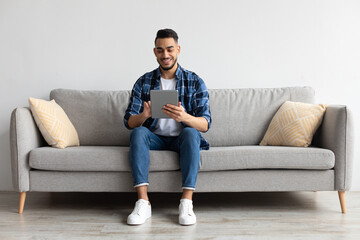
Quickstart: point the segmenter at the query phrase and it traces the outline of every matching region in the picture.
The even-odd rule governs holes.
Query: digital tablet
[[[151,111],[151,117],[154,118],[170,118],[169,116],[165,114],[162,110],[163,106],[167,104],[171,104],[177,106],[178,106],[178,91],[176,90],[152,90],[150,91]]]

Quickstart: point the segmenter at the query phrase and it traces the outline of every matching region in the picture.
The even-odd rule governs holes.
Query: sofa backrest
[[[130,91],[99,91],[59,89],[51,90],[50,99],[54,99],[65,111],[77,131],[81,145],[90,145],[109,146],[116,145],[125,146],[129,145],[130,131],[124,126],[123,121],[124,114],[128,104],[130,96]]]
[[[290,87],[286,88],[266,88],[244,89],[209,89],[210,103],[210,107],[212,118],[212,124],[210,130],[202,135],[209,141],[211,146],[226,146],[255,145],[259,143],[263,137],[272,118],[281,105],[286,101],[293,101],[310,103],[314,103],[314,90],[309,87]],[[50,99],[54,99],[64,110],[74,125],[78,133],[81,145],[113,145],[128,146],[131,131],[127,130],[123,123],[123,117],[129,101],[130,91],[126,90],[118,91],[89,91],[62,89],[51,90]]]
[[[210,102],[210,107],[212,119],[212,124],[210,130],[203,135],[209,142],[211,146],[230,146],[253,145],[258,145],[262,139],[273,117],[282,104],[286,101],[292,101],[310,103],[314,103],[314,90],[309,87],[290,87],[286,88],[267,88],[219,90],[209,90]]]

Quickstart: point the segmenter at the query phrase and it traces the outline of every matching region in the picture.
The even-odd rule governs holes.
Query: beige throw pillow
[[[60,148],[65,148],[69,146],[80,146],[78,135],[73,125],[64,111],[54,100],[48,101],[39,99],[31,98],[30,96],[29,101],[30,107],[32,114],[39,129],[47,143],[53,147]]]
[[[328,105],[320,104],[315,105],[306,103],[286,101],[279,109],[273,118],[264,137],[260,143],[263,146],[267,145],[280,146],[293,146],[306,147],[310,145],[314,134],[320,125],[322,121],[325,110]]]

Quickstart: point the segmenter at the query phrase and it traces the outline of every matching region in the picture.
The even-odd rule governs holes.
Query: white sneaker
[[[145,223],[146,220],[151,217],[151,206],[148,200],[140,199],[136,202],[134,209],[127,219],[127,224],[132,225],[139,225]]]
[[[196,223],[196,216],[193,210],[193,204],[192,200],[186,199],[182,199],[180,200],[179,211],[179,223],[182,225],[192,225]]]

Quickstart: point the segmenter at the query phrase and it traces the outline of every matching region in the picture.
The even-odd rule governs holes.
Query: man
[[[124,117],[124,123],[127,128],[133,129],[130,139],[130,162],[134,183],[138,196],[138,200],[132,213],[128,216],[127,223],[131,225],[138,225],[144,223],[151,215],[151,205],[147,194],[149,162],[149,150],[169,150],[178,152],[180,156],[180,163],[182,175],[182,186],[183,192],[179,207],[179,224],[184,225],[191,225],[196,223],[196,216],[193,211],[192,199],[199,167],[201,149],[209,149],[209,145],[199,132],[205,132],[210,128],[211,120],[208,92],[203,80],[194,73],[183,69],[177,62],[180,49],[176,32],[170,29],[162,29],[156,33],[154,53],[159,64],[159,68],[145,74],[137,80],[132,91],[129,104]],[[150,89],[161,90],[178,90],[179,102],[177,106],[168,104],[161,110],[171,118],[155,119],[151,118]]]

